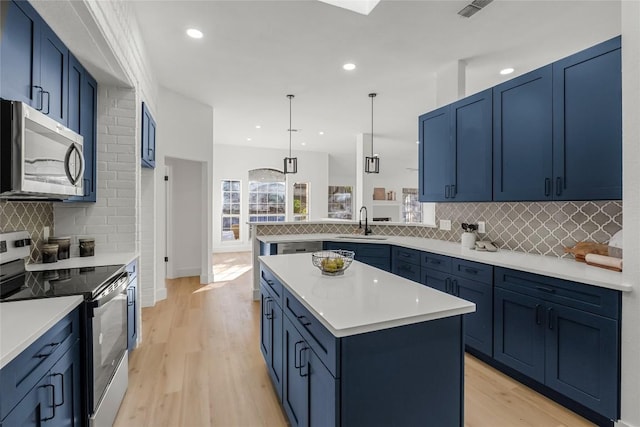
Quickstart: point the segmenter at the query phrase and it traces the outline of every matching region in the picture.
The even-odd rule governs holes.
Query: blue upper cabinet
[[[74,56],[70,54],[68,64],[68,120],[68,127],[83,136],[83,151],[85,163],[84,180],[84,196],[70,198],[69,202],[96,202],[97,176],[96,159],[97,129],[97,82],[84,68]]]
[[[426,202],[461,201],[490,201],[492,196],[492,179],[491,152],[492,136],[491,119],[492,113],[491,106],[492,90],[487,90],[421,116],[419,120],[420,151],[419,172],[420,201]]]
[[[622,97],[621,70],[621,38],[617,37],[559,61],[553,64],[554,158],[553,170],[554,186],[554,200],[602,200],[622,198]]]
[[[451,105],[451,123],[454,153],[453,158],[455,160],[453,172],[455,180],[451,184],[449,192],[449,199],[453,201],[469,202],[478,201],[492,201],[492,93],[489,89],[456,102]]]
[[[419,150],[419,199],[424,202],[429,201],[437,202],[447,200],[449,195],[446,189],[453,182],[452,167],[452,139],[450,135],[450,108],[447,106],[421,116],[419,120],[419,139],[420,143]]]
[[[142,142],[141,162],[143,167],[150,168],[155,168],[155,152],[156,130],[156,123],[146,105],[143,101],[142,106],[142,132],[141,136]]]
[[[1,48],[2,52],[1,90],[0,94],[2,98],[24,102],[48,115],[62,124],[67,125],[68,49],[25,0],[15,2],[2,2],[3,27]]]
[[[14,100],[24,102],[36,108],[40,108],[40,91],[35,87],[39,84],[40,68],[40,62],[33,59],[40,57],[40,29],[42,22],[35,10],[26,2],[7,2],[0,2],[2,29],[0,49],[0,96],[5,99]]]
[[[552,131],[553,127],[552,108],[552,66],[550,65],[506,82],[493,88],[493,174],[493,198],[497,201],[508,201],[519,200],[540,201],[552,199],[552,158],[553,148]]]

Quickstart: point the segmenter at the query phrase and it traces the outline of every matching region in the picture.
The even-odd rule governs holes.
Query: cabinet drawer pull
[[[547,196],[547,197],[551,195],[551,179],[549,178],[545,178],[545,196]]]
[[[48,353],[40,353],[40,352],[33,357],[41,358],[45,358],[49,356],[55,351],[55,347],[56,347],[60,344],[58,341],[57,343],[53,343],[47,344],[42,348],[42,350],[46,349],[48,347],[52,347],[52,350]]]
[[[407,258],[409,258],[412,256],[408,253],[402,252],[400,252],[400,256]]]
[[[562,193],[562,179],[561,177],[557,177],[556,180],[556,196],[560,196]]]
[[[459,286],[457,280],[458,279],[454,279],[453,281],[452,290],[452,294],[455,296],[459,296]]]
[[[55,418],[55,407],[56,409],[55,400],[55,386],[51,384],[46,384],[40,387],[46,388],[50,387],[52,392],[52,406],[51,404],[52,411],[52,415],[49,417],[42,418],[41,421],[47,421]]]
[[[550,293],[554,293],[557,291],[553,288],[546,287],[540,286],[536,286],[536,290],[537,289],[544,292]]]
[[[305,326],[311,325],[311,322],[309,321],[305,315],[300,315],[296,317],[304,327]],[[306,321],[303,321],[303,319],[307,319]]]
[[[551,330],[555,329],[554,328],[554,323],[553,308],[551,307],[547,309],[548,324],[548,328]]]
[[[40,93],[48,95],[47,96],[47,111],[43,113],[47,115],[50,113],[50,92],[44,90]]]
[[[477,270],[470,268],[465,268],[465,272],[467,272],[467,273],[476,275],[478,274],[478,270]]]
[[[450,198],[450,187],[451,186],[447,185],[445,187],[445,198]]]
[[[447,293],[451,293],[451,280],[450,278],[446,278],[445,281],[445,292]]]
[[[61,392],[62,400],[59,404],[55,403],[55,392],[54,395],[54,407],[56,407],[63,406],[65,402],[64,399],[65,394],[64,393],[64,375],[61,373],[55,373],[51,375],[53,376],[52,377],[60,376],[61,378],[61,383],[60,381],[61,388]]]
[[[536,304],[535,311],[535,321],[537,325],[541,325],[542,322],[541,317],[541,310],[542,306],[540,304]]]
[[[441,263],[441,261],[440,260],[432,259],[431,258],[430,263],[436,265],[440,265]]]
[[[44,106],[43,103],[43,88],[40,86],[37,85],[33,86],[35,89],[39,89],[40,100],[39,105],[39,107],[35,110],[42,111]]]

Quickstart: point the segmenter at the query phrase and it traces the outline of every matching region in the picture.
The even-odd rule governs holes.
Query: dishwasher
[[[277,243],[277,254],[289,254],[307,252],[312,252],[321,251],[323,246],[322,242],[318,241],[311,241],[307,242],[299,242]]]

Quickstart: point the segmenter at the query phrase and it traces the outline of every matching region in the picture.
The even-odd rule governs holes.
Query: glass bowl
[[[313,265],[319,268],[323,275],[334,276],[343,275],[345,270],[350,266],[354,258],[355,252],[344,250],[330,250],[326,251],[320,251],[312,253],[312,261]]]

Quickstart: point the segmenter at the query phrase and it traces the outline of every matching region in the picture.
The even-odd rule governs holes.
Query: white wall
[[[196,167],[201,176],[192,178],[201,182],[200,195],[202,213],[199,240],[199,250],[200,282],[204,284],[212,282],[213,278],[211,255],[213,251],[212,231],[213,193],[213,126],[214,112],[212,107],[198,102],[161,86],[158,99],[159,106],[157,120],[158,127],[156,145],[156,185],[155,199],[156,203],[156,259],[163,260],[157,264],[157,277],[164,279],[167,275],[164,261],[166,241],[165,191],[164,170],[167,158],[187,160],[198,163]],[[164,281],[157,283],[157,292],[160,296],[165,293]],[[176,259],[175,255],[168,254],[172,259]]]
[[[333,186],[351,186],[355,188],[356,182],[355,159],[355,144],[352,152],[345,154],[333,155],[335,154],[329,154],[329,176],[328,185]]]
[[[618,426],[640,426],[640,298],[638,294],[640,282],[640,265],[637,261],[640,257],[640,190],[638,186],[640,179],[640,142],[640,85],[640,1],[622,1],[621,17],[622,21],[622,59],[623,113],[623,202],[624,234],[623,251],[625,262],[623,274],[624,282],[633,286],[635,291],[623,294],[622,323],[622,363],[621,386],[621,421]]]
[[[288,151],[284,149],[280,150],[274,149],[216,144],[214,148],[214,173],[213,196],[214,215],[213,219],[214,241],[214,252],[251,250],[251,242],[249,238],[248,217],[248,170],[267,168],[282,170],[284,157],[288,155]],[[329,159],[328,154],[309,151],[299,151],[292,154],[298,158],[298,174],[287,175],[288,210],[287,215],[292,216],[293,184],[308,182],[310,186],[310,220],[318,220],[327,216],[327,202]],[[221,241],[221,180],[240,180],[242,185],[241,200],[240,241]]]
[[[206,206],[201,199],[202,187],[207,184],[201,180],[201,173],[202,167],[200,162],[170,158],[166,158],[166,164],[172,167],[168,183],[171,193],[171,202],[167,205],[167,209],[171,209],[171,223],[168,229],[171,234],[171,244],[168,249],[169,267],[167,274],[168,278],[199,276],[201,272],[200,260],[201,238],[207,231],[202,229],[202,212],[206,212]]]

